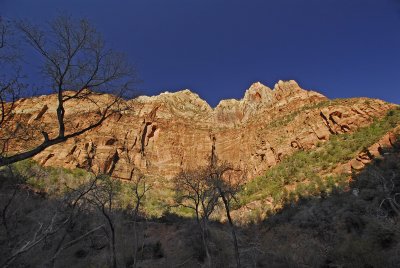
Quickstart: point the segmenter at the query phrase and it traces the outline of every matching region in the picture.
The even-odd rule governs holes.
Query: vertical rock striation
[[[143,96],[127,101],[130,109],[108,119],[105,123],[83,135],[47,149],[38,155],[34,159],[47,166],[77,167],[110,174],[115,177],[129,180],[136,169],[148,175],[170,178],[182,170],[206,164],[213,150],[221,161],[226,161],[238,168],[246,171],[249,177],[260,175],[267,169],[295,151],[312,148],[319,142],[327,141],[331,135],[348,132],[371,123],[374,117],[382,116],[395,106],[379,100],[362,98],[331,101],[319,93],[302,89],[295,81],[279,81],[272,90],[259,82],[253,84],[245,93],[242,100],[223,100],[213,109],[196,94],[188,90],[171,93],[167,92],[153,97]],[[50,95],[27,99],[18,100],[16,108],[16,120],[22,120],[35,127],[36,131],[31,137],[40,137],[40,129],[45,130],[51,134],[56,133],[55,114],[56,96]],[[69,120],[68,127],[78,127],[94,115],[88,114],[90,103],[72,101],[66,108]],[[11,148],[21,150],[29,146],[22,141]],[[99,98],[107,98],[107,95],[99,95]]]

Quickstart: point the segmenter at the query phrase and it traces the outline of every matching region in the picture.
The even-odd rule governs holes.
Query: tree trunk
[[[213,267],[212,266],[211,253],[210,255],[209,249],[207,243],[206,234],[207,230],[205,226],[202,226],[201,228],[201,232],[203,245],[206,255],[207,263],[209,268]]]
[[[113,268],[117,268],[116,252],[115,245],[115,229],[111,218],[103,208],[103,211],[102,211],[105,217],[106,218],[111,231],[111,240],[110,244],[112,252],[111,256],[112,260],[112,266]]]
[[[137,217],[139,209],[139,205],[140,205],[139,201],[138,201],[135,208],[134,213],[134,238],[135,242],[134,251],[134,262],[133,267],[136,268],[137,264],[137,260],[138,242],[137,224]]]
[[[235,229],[235,228],[230,215],[230,210],[228,201],[225,196],[223,192],[220,189],[220,195],[223,201],[225,207],[226,213],[231,230],[234,247],[235,254],[235,258],[237,266],[239,268],[241,267],[240,260],[240,258],[238,244]]]

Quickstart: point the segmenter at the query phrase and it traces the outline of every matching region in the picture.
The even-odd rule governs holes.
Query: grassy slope
[[[333,176],[320,176],[319,174],[323,172],[326,174],[333,170],[338,164],[346,162],[355,157],[359,152],[377,142],[382,136],[400,123],[400,108],[388,112],[385,117],[379,120],[375,120],[370,126],[359,129],[353,133],[332,136],[330,140],[319,145],[317,149],[310,151],[299,151],[286,158],[276,166],[267,171],[264,176],[256,178],[245,185],[241,195],[241,206],[257,200],[262,200],[268,197],[272,197],[275,205],[282,203],[286,200],[328,191],[339,184],[344,183],[347,176],[340,174]],[[283,189],[290,185],[296,185],[295,190],[290,193]]]
[[[33,160],[24,160],[13,165],[14,173],[25,183],[36,192],[44,194],[49,197],[54,198],[59,198],[72,189],[76,189],[80,186],[88,182],[94,178],[94,174],[82,169],[68,169],[60,167],[43,167]],[[151,188],[146,194],[142,201],[142,211],[150,218],[159,218],[168,211],[183,216],[192,217],[193,213],[190,209],[173,206],[175,193],[171,185],[167,184],[162,178],[146,178],[146,186]],[[122,209],[132,208],[135,204],[133,187],[132,182],[116,180],[119,190],[115,201],[115,205]]]

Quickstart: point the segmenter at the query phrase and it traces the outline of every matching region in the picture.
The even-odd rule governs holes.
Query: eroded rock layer
[[[317,143],[328,140],[330,135],[348,132],[371,123],[374,117],[383,116],[393,105],[380,100],[362,98],[330,101],[324,96],[316,92],[301,89],[295,81],[278,81],[273,90],[259,83],[255,83],[246,91],[243,100],[223,100],[213,109],[196,94],[188,90],[171,93],[166,92],[154,97],[141,96],[126,103],[130,108],[110,118],[100,126],[80,136],[61,144],[50,147],[33,158],[46,166],[62,166],[68,168],[78,167],[111,174],[115,177],[129,180],[136,169],[148,175],[171,178],[183,169],[195,168],[206,164],[211,154],[215,153],[221,161],[229,162],[237,168],[246,171],[249,177],[260,175],[268,168],[278,163],[281,159],[297,150],[313,148]],[[55,135],[57,128],[55,117],[56,105],[56,96],[50,95],[17,101],[16,112],[19,118],[40,129]],[[78,129],[94,116],[90,104],[75,100],[68,103],[66,109],[69,120],[68,127]],[[106,94],[98,98],[109,98]],[[16,148],[27,148],[20,144]],[[40,134],[36,140],[40,143]]]

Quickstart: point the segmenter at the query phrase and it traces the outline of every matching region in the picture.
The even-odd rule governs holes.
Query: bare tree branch
[[[131,89],[131,85],[134,81],[134,72],[131,66],[126,63],[123,55],[107,48],[99,33],[95,30],[87,20],[74,20],[68,16],[59,16],[45,28],[39,27],[27,22],[21,21],[17,23],[17,27],[24,37],[28,45],[39,54],[43,62],[41,71],[45,79],[56,94],[57,104],[56,113],[57,117],[58,133],[56,137],[49,137],[49,131],[42,130],[43,142],[32,148],[32,144],[26,143],[29,150],[15,152],[7,146],[3,146],[6,150],[0,158],[0,166],[6,165],[32,157],[49,147],[66,141],[71,138],[76,137],[99,126],[112,115],[127,109],[123,99]],[[76,129],[69,125],[76,115],[69,114],[65,107],[65,103],[73,100],[92,103],[91,110],[85,112],[85,116],[92,117],[86,125],[82,125],[80,129]],[[0,82],[0,107],[2,111],[0,118],[0,128],[7,116],[11,114],[14,108],[13,104],[8,104],[1,93],[19,82],[10,80],[8,84]],[[13,144],[18,143],[18,134],[14,133],[14,136],[7,140],[7,144]],[[5,31],[0,26],[0,34]],[[110,94],[103,96],[104,92]],[[13,96],[13,100],[17,99]]]

